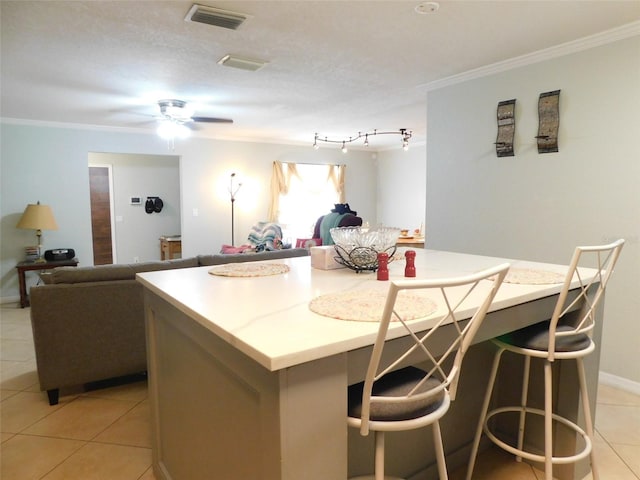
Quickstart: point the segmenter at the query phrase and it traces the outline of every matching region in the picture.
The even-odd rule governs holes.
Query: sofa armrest
[[[78,284],[56,284],[31,287],[31,318],[40,386],[41,390],[50,390],[145,371],[146,367],[146,348],[142,286],[134,280],[121,280],[109,282],[93,282]]]

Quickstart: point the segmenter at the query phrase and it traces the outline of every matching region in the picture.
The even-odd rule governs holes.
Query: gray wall
[[[426,144],[410,143],[410,149],[406,151],[399,149],[392,149],[379,152],[377,156],[378,163],[377,206],[378,222],[388,226],[393,226],[412,231],[424,224],[425,209],[426,171]]]
[[[640,241],[640,36],[486,77],[431,91],[428,96],[428,121],[426,218],[428,247],[432,248],[567,264],[576,244],[603,244],[623,236],[627,241],[607,294],[601,370],[638,383],[640,378],[638,345],[640,340]],[[537,101],[540,93],[561,88],[559,153],[538,154],[534,138],[538,126]],[[496,108],[499,101],[517,98],[515,157],[497,158],[493,143],[496,137]]]

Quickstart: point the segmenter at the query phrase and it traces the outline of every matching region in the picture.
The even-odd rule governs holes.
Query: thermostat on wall
[[[139,196],[132,196],[130,199],[130,204],[133,205],[142,205],[142,198]]]

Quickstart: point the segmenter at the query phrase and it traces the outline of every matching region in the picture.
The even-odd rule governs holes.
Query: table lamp
[[[42,253],[41,249],[42,245],[41,240],[42,230],[57,230],[58,227],[51,209],[48,205],[41,205],[39,200],[37,204],[28,204],[16,227],[23,229],[32,229],[36,230],[38,254],[37,262],[41,263],[46,261],[42,257]]]

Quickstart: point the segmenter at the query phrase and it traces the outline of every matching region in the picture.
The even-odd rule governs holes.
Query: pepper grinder
[[[416,252],[413,250],[407,250],[405,253],[406,264],[405,269],[405,274],[404,272],[405,277],[416,277],[416,273],[415,262]]]
[[[378,263],[377,276],[377,280],[385,281],[389,280],[388,261],[388,254],[383,252],[377,254]]]

